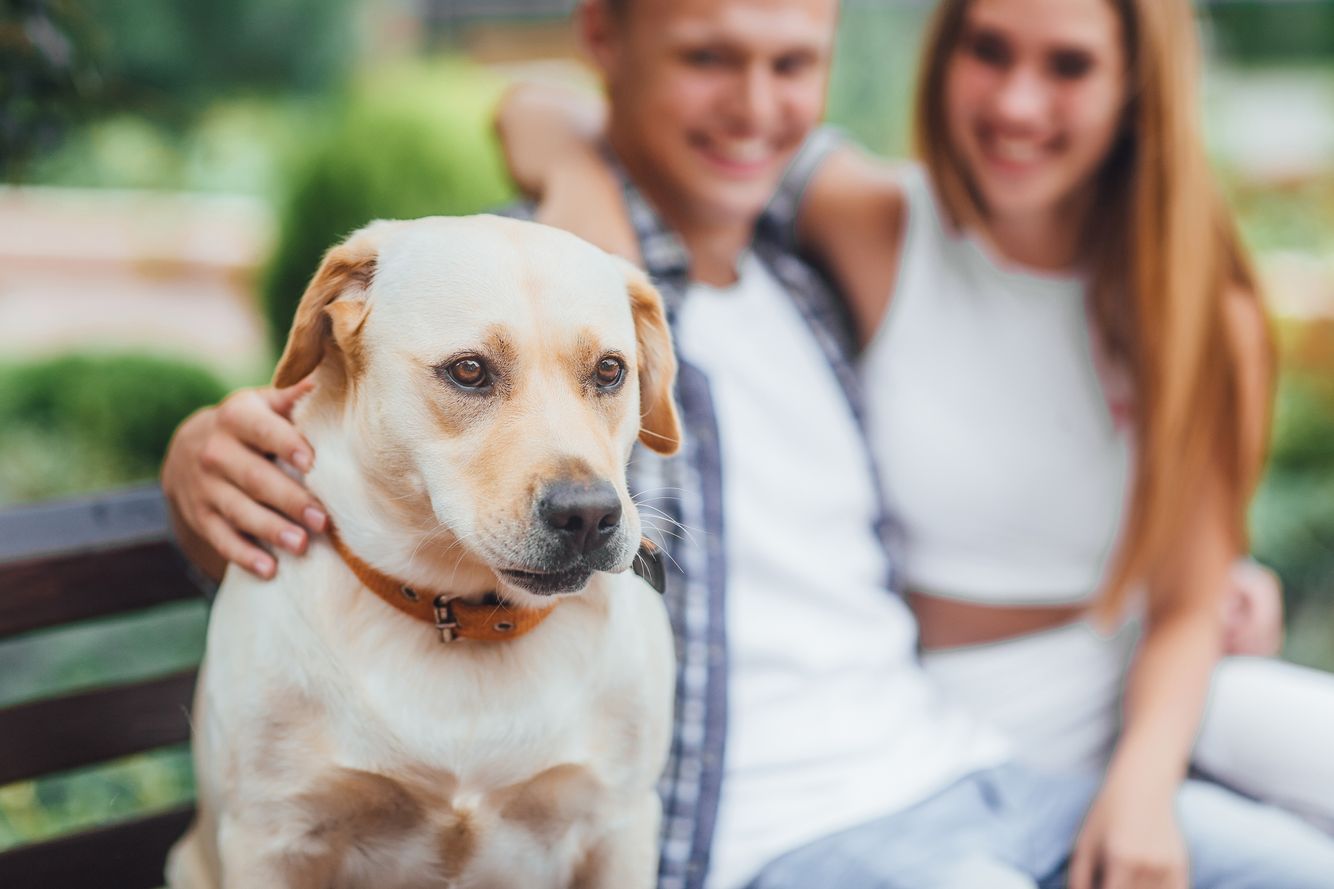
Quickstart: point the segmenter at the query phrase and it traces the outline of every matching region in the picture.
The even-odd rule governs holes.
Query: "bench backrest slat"
[[[156,485],[77,502],[27,507],[0,512],[0,639],[32,630],[131,611],[174,600],[198,598],[198,589],[171,543],[165,506]]]
[[[175,600],[197,599],[200,593],[170,541],[167,513],[160,490],[154,485],[66,503],[44,504],[0,511],[0,638],[136,611]],[[196,671],[190,670],[168,676],[29,701],[0,710],[0,784],[49,775],[189,740],[189,707]],[[151,889],[162,885],[166,850],[186,830],[193,808],[187,805],[167,812],[0,851],[0,886],[4,889]],[[63,633],[33,638],[38,645],[60,645]]]
[[[0,785],[93,764],[189,740],[190,730],[188,716],[196,670],[190,670],[154,680],[110,687],[0,709]]]
[[[170,846],[183,835],[193,816],[193,807],[185,806],[157,814],[19,848],[0,854],[0,885],[6,889],[150,889],[164,885],[164,863]]]

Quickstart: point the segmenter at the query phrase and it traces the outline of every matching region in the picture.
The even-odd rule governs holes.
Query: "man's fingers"
[[[287,417],[275,410],[269,402],[267,393],[248,391],[230,396],[219,409],[219,419],[229,432],[246,445],[265,454],[273,454],[304,472],[309,470],[313,464],[313,449]]]
[[[286,474],[271,462],[235,441],[221,440],[215,444],[217,472],[243,495],[273,509],[293,523],[305,525],[308,529],[318,533],[326,529],[327,517],[320,505],[301,484]]]
[[[273,557],[259,547],[241,537],[220,514],[211,514],[201,521],[200,527],[204,537],[210,545],[227,561],[240,566],[254,575],[266,580],[272,578],[276,571],[276,563]]]
[[[259,390],[274,410],[286,417],[290,417],[292,410],[300,399],[314,388],[314,373],[290,386],[282,389],[275,389],[271,388]]]
[[[287,521],[280,515],[250,498],[243,492],[224,484],[219,484],[212,497],[217,510],[236,532],[260,540],[297,554],[303,553],[309,538],[302,528]]]

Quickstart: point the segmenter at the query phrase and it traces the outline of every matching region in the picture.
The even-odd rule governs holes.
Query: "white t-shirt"
[[[798,310],[763,264],[750,254],[741,261],[739,283],[727,288],[691,287],[676,329],[681,355],[708,375],[715,405],[722,461],[725,546],[727,565],[726,622],[729,657],[729,706],[724,778],[708,888],[727,889],[743,886],[769,861],[821,836],[908,807],[970,772],[999,762],[1006,755],[1000,739],[942,701],[916,662],[914,619],[900,598],[885,588],[886,558],[872,526],[877,504],[859,431],[834,374]]]

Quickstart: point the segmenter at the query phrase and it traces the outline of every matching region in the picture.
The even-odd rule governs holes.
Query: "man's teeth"
[[[992,140],[992,149],[995,156],[1004,161],[1015,163],[1030,163],[1038,161],[1041,157],[1042,153],[1040,146],[1031,140],[1022,140],[997,137]]]
[[[770,154],[765,141],[747,141],[749,142],[719,144],[715,143],[715,150],[720,157],[729,162],[740,164],[754,164],[761,163],[767,160]]]

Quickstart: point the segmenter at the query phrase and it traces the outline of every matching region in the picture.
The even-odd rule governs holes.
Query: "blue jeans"
[[[1057,889],[1064,886],[1068,857],[1099,782],[1098,776],[1047,774],[1016,765],[1007,765],[974,774],[914,807],[818,840],[773,861],[750,883],[748,889]],[[1334,840],[1289,814],[1204,782],[1188,780],[1178,796],[1178,815],[1190,850],[1192,885],[1198,889],[1331,889],[1334,885]]]

